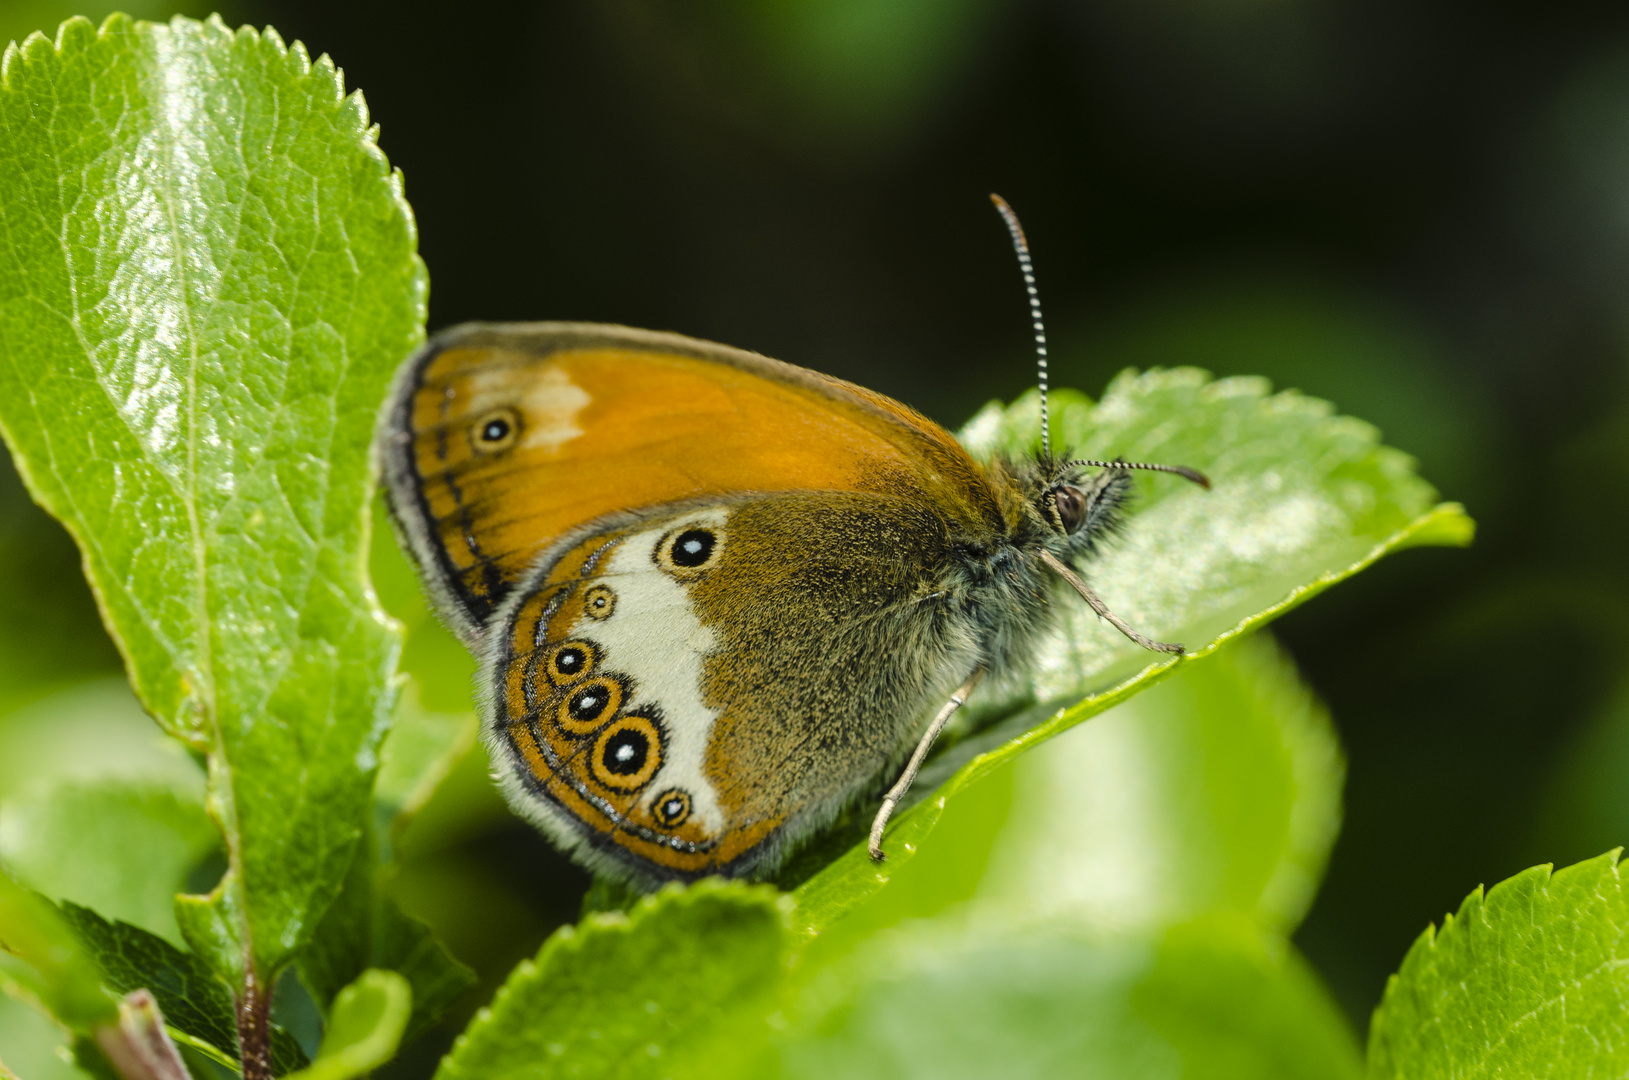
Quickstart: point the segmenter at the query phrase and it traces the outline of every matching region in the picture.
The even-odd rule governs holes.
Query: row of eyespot
[[[624,681],[609,675],[589,676],[598,662],[598,650],[592,642],[574,639],[555,646],[548,654],[544,667],[551,683],[568,692],[560,700],[554,715],[559,728],[570,736],[588,736],[598,731],[605,716],[615,717],[597,736],[588,760],[595,779],[612,790],[634,792],[645,786],[660,768],[662,756],[662,737],[655,720],[637,713],[617,715],[626,698]],[[652,803],[652,813],[658,824],[671,829],[683,824],[691,812],[690,796],[679,788],[663,792]]]

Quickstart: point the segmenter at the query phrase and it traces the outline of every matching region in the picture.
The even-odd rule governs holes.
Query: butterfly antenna
[[[1031,256],[1024,231],[1016,214],[1011,207],[1000,195],[992,193],[990,199],[1005,221],[1023,275],[1031,313],[1037,354],[1038,384],[1040,397],[1043,457],[1050,457],[1048,402],[1048,357],[1045,330]]]
[[[1211,482],[1205,474],[1189,467],[1149,463],[1137,463],[1121,461],[1073,460],[1064,463],[1065,466],[1083,466],[1113,469],[1159,471],[1178,475],[1208,490],[1211,486]]]

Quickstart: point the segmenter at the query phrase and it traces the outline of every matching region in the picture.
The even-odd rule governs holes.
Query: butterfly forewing
[[[380,452],[394,518],[448,621],[474,644],[500,604],[541,553],[561,537],[607,514],[745,492],[813,490],[931,493],[950,510],[993,521],[996,514],[970,457],[936,425],[881,395],[747,352],[673,335],[591,324],[466,325],[438,336],[404,366],[384,415]]]

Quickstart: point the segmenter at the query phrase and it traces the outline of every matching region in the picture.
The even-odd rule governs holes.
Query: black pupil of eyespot
[[[575,721],[590,721],[598,717],[608,704],[609,696],[602,687],[591,687],[581,690],[570,699],[569,708],[570,714]]]
[[[488,421],[483,428],[482,435],[485,440],[493,442],[500,441],[509,433],[509,423],[501,418],[495,418]]]
[[[674,542],[672,550],[672,560],[674,564],[683,567],[696,567],[705,564],[712,553],[715,543],[715,537],[711,532],[699,529],[692,529],[681,533]]]
[[[615,775],[627,775],[636,773],[644,766],[649,750],[647,736],[636,730],[626,730],[617,733],[607,740],[603,753],[603,763],[606,769]]]
[[[556,667],[562,674],[573,674],[581,669],[586,659],[584,653],[579,649],[571,648],[559,652],[556,662]]]

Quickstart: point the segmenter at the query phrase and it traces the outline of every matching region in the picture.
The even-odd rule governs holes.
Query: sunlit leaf
[[[1625,1075],[1629,1064],[1629,902],[1616,851],[1553,873],[1548,865],[1533,868],[1483,891],[1475,890],[1438,930],[1426,929],[1389,983],[1370,1028],[1369,1057],[1373,1077],[1496,1076],[1592,1077]]]
[[[949,803],[927,847],[893,872],[889,887],[841,924],[840,937],[850,940],[905,919],[932,915],[968,900],[984,926],[1069,925],[1099,933],[1149,933],[1217,911],[1243,915],[1268,931],[1289,932],[1301,919],[1317,885],[1340,821],[1341,754],[1328,718],[1266,632],[1241,639],[1101,716],[1011,761]]]
[[[69,527],[143,705],[170,731],[210,756],[211,803],[229,840],[230,870],[215,898],[179,909],[186,938],[234,981],[269,978],[301,943],[340,885],[364,822],[380,738],[388,723],[396,636],[367,589],[368,449],[375,409],[393,368],[422,334],[425,282],[410,215],[358,95],[346,96],[335,68],[267,33],[178,19],[163,27],[114,17],[99,30],[82,20],[65,23],[55,44],[37,36],[7,54],[0,94],[0,223],[0,426],[33,496]]]
[[[503,1080],[576,1076],[656,1078],[670,1073],[672,1059],[726,1030],[738,1010],[745,1015],[780,986],[790,939],[781,902],[767,888],[709,881],[685,890],[670,888],[642,900],[628,913],[599,914],[554,934],[534,960],[520,965],[487,1010],[483,1010],[442,1063],[437,1080]]]
[[[929,923],[888,936],[805,992],[802,1007],[808,1010],[743,1075],[806,1078],[877,1076],[936,1078],[1100,1076],[1125,1080],[1247,1078],[1254,1080],[1353,1080],[1363,1074],[1357,1045],[1341,1013],[1300,958],[1246,921],[1216,918],[1174,927],[1159,937],[1102,939],[1052,930],[985,936]]]

